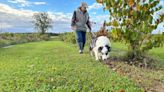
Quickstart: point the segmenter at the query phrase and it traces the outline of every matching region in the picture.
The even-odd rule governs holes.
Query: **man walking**
[[[91,30],[90,22],[89,19],[89,15],[87,11],[87,7],[88,7],[87,3],[83,2],[82,2],[80,6],[79,8],[78,6],[78,9],[74,11],[72,18],[72,20],[71,24],[72,30],[75,30],[76,32],[78,45],[79,47],[79,53],[82,54],[83,52],[86,41],[86,35],[87,27]]]

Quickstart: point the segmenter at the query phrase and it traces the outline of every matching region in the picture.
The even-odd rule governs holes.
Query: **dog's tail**
[[[106,28],[106,19],[103,24],[103,27]]]
[[[102,25],[101,30],[106,30],[106,20],[104,20],[103,27]]]

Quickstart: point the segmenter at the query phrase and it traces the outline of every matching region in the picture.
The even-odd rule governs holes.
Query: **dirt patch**
[[[155,85],[149,89],[147,89],[149,90],[145,92],[164,92],[164,84],[158,84],[156,85]]]
[[[135,65],[129,65],[128,63],[124,62],[117,58],[113,58],[106,62],[106,64],[109,65],[109,68],[115,71],[120,75],[122,76],[126,76],[136,83],[138,86],[144,88],[145,92],[164,92],[164,71],[162,70],[153,69],[147,68],[136,67]]]

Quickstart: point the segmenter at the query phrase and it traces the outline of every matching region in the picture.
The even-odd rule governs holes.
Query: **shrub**
[[[50,35],[48,34],[44,34],[30,33],[4,33],[0,34],[0,40],[1,38],[0,43],[0,47],[11,45],[22,43],[31,42],[37,41],[41,41],[44,40],[45,41],[50,40]]]

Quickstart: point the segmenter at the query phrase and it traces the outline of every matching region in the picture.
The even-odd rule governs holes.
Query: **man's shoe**
[[[84,52],[81,50],[79,50],[79,53],[82,54]]]

